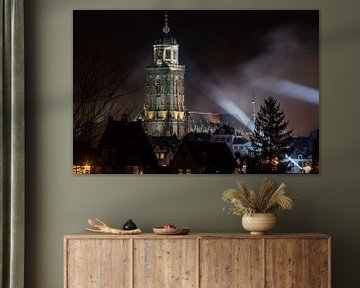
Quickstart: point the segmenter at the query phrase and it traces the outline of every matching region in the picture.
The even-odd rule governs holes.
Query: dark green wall
[[[178,225],[189,225],[196,232],[240,232],[240,218],[229,215],[222,210],[224,205],[220,198],[221,191],[235,185],[236,176],[111,176],[76,177],[71,174],[72,158],[72,9],[79,9],[320,9],[320,64],[321,94],[320,98],[321,174],[312,176],[277,176],[273,178],[278,184],[282,181],[286,183],[290,194],[298,196],[295,210],[279,219],[278,232],[320,232],[332,235],[332,250],[333,287],[358,287],[360,248],[360,219],[359,215],[360,191],[359,186],[360,138],[359,134],[360,82],[360,22],[359,17],[360,5],[358,1],[301,1],[279,0],[265,1],[245,0],[241,1],[213,0],[209,1],[189,0],[176,1],[177,5],[169,5],[170,1],[150,0],[125,1],[115,0],[35,0],[25,1],[26,58],[27,145],[26,234],[26,287],[39,288],[63,288],[63,234],[83,231],[87,224],[87,216],[97,217],[114,226],[120,227],[128,218],[132,218],[144,231],[150,231],[152,226],[168,222]],[[257,185],[262,176],[241,176],[251,187]]]

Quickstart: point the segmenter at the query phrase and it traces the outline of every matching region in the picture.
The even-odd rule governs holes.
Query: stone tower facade
[[[162,35],[156,39],[153,45],[153,54],[152,63],[146,69],[146,101],[144,107],[144,127],[149,136],[171,136],[175,134],[178,138],[182,138],[187,132],[187,115],[185,107],[184,82],[185,66],[179,64],[179,46],[175,38],[170,34],[170,30],[168,23],[167,14],[165,14],[165,23]]]

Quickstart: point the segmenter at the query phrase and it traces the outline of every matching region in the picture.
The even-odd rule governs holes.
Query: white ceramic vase
[[[251,235],[262,235],[275,228],[276,224],[276,218],[274,214],[272,213],[254,213],[256,214],[248,215],[243,215],[242,220],[242,225],[245,230],[249,231]]]

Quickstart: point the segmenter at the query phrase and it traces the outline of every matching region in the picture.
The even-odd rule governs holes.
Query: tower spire
[[[146,97],[146,105],[144,108],[144,127],[149,136],[171,136],[175,133],[179,140],[187,133],[187,115],[185,107],[184,82],[185,66],[179,64],[179,46],[174,36],[171,35],[168,23],[168,13],[163,14],[164,23],[161,35],[154,41],[153,48],[153,61],[146,69]]]
[[[165,25],[164,23],[163,32],[167,34],[168,33],[170,32],[170,29],[168,25],[168,16],[167,12],[165,12],[164,19]]]

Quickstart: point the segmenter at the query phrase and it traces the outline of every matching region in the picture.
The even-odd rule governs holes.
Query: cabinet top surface
[[[152,233],[144,233],[136,235],[117,235],[97,233],[89,233],[86,232],[82,233],[71,234],[63,236],[66,239],[165,239],[163,238],[170,239],[172,238],[177,239],[211,239],[215,238],[222,239],[310,239],[328,239],[331,237],[328,235],[317,233],[297,233],[275,234],[257,235],[253,235],[242,233],[190,233],[186,235],[159,235]]]

